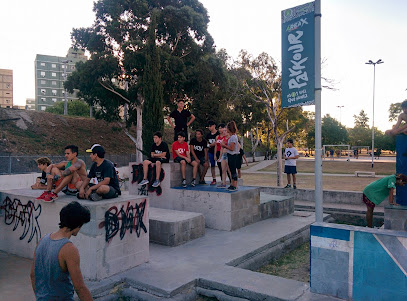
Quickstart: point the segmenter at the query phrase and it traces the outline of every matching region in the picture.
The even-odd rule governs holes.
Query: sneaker
[[[47,203],[50,203],[56,201],[54,200],[58,199],[58,195],[57,194],[53,192],[49,192],[46,196],[46,197],[41,200]]]
[[[227,188],[226,184],[221,184],[217,186],[217,188],[226,189]]]
[[[145,179],[144,179],[137,185],[141,186],[145,185],[149,183],[149,180]]]
[[[205,185],[207,183],[204,181],[199,181],[200,186],[201,185]]]
[[[295,184],[293,184],[293,189],[297,189],[297,188]]]
[[[288,184],[283,188],[291,188],[291,186],[292,185]]]
[[[98,201],[102,200],[102,196],[95,192],[94,192],[90,194],[89,199],[92,201]]]
[[[216,179],[213,179],[211,183],[209,184],[212,186],[216,185]]]
[[[50,193],[52,192],[49,191],[44,191],[40,196],[35,199],[38,200],[44,200],[46,196]]]
[[[194,187],[196,186],[196,182],[195,179],[193,179],[190,184],[193,188]]]
[[[161,184],[159,180],[155,180],[153,184],[152,183],[152,187],[156,188],[157,187],[161,185],[159,184]]]
[[[228,190],[231,191],[235,191],[238,189],[236,187],[231,185],[231,186],[228,187]]]
[[[181,185],[183,186],[181,187],[185,187],[183,188],[187,187],[187,184],[185,179],[183,180]]]

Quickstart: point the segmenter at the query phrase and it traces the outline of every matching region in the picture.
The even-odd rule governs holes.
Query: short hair
[[[407,108],[407,100],[404,100],[401,104],[401,108]]]
[[[179,99],[178,98],[177,103],[181,102],[181,101],[185,103],[185,100],[183,99]]]
[[[289,143],[293,143],[293,139],[288,139],[287,142]]]
[[[71,153],[75,153],[76,152],[78,156],[79,152],[78,154],[78,146],[74,145],[69,145],[65,147],[65,150],[69,149],[73,152]]]
[[[186,135],[185,137],[185,132],[181,131],[177,133],[177,137],[180,136],[184,137],[185,139]]]
[[[38,164],[46,164],[48,167],[51,163],[51,160],[47,157],[41,157],[37,159],[36,162]]]
[[[200,129],[197,129],[197,130],[194,131],[196,132],[200,132],[202,136],[203,134],[204,136],[204,132]]]
[[[226,124],[225,126],[225,123],[220,123],[218,126],[218,128],[225,128]]]
[[[90,221],[90,212],[88,208],[79,204],[76,200],[67,205],[62,208],[60,212],[60,219],[59,228],[67,227],[71,230],[75,229]]]
[[[162,133],[160,131],[156,131],[153,135],[153,137],[156,136],[159,138],[162,138]]]
[[[227,125],[227,129],[233,134],[235,134],[237,131],[237,127],[235,122],[233,121],[229,122]]]

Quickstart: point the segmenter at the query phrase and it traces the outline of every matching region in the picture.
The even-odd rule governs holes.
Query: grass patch
[[[294,250],[288,253],[281,257],[277,260],[273,260],[264,266],[260,268],[257,272],[268,274],[303,282],[309,282],[310,280],[309,273],[310,275],[310,243],[306,242]]]
[[[332,161],[324,160],[322,166],[323,173],[330,174],[352,174],[356,171],[374,171],[378,175],[390,175],[396,173],[396,162],[379,162],[375,159],[374,168],[371,167],[371,162],[361,162],[349,161],[349,162],[342,160]],[[310,160],[297,160],[297,172],[306,173],[314,173],[315,169],[315,162]],[[261,170],[262,171],[276,172],[277,164],[273,164]]]

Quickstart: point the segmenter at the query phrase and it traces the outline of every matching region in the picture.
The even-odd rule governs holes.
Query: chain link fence
[[[41,157],[48,157],[52,163],[57,163],[65,160],[64,156],[49,155],[19,156],[6,156],[2,155],[4,156],[0,156],[0,175],[9,174],[21,174],[26,173],[39,172],[36,161],[35,160]],[[136,162],[136,154],[120,155],[110,155],[106,154],[105,158],[117,164],[118,167],[124,166],[128,166],[129,162]],[[91,161],[89,156],[78,156],[79,159],[83,160],[86,164],[87,168],[90,168],[92,162]]]

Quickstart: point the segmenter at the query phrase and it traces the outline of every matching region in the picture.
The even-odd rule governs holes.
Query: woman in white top
[[[222,142],[221,146],[224,147],[226,154],[227,152],[228,161],[228,165],[231,173],[232,179],[231,185],[228,189],[228,190],[233,191],[237,190],[237,182],[238,178],[237,169],[237,164],[239,152],[238,139],[236,134],[237,130],[236,124],[233,120],[227,124],[227,130],[230,136],[228,140],[227,144],[226,144]]]

